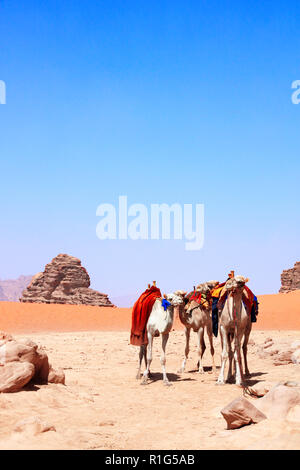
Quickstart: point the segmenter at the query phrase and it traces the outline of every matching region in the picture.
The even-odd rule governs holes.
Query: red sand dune
[[[0,302],[0,330],[15,333],[60,332],[83,331],[129,331],[131,326],[131,308],[116,308],[75,305],[36,304],[12,302]],[[286,294],[263,295],[259,297],[260,307],[259,311],[258,322],[253,324],[253,328],[259,330],[261,329],[300,330],[300,290]],[[175,329],[181,328],[180,320],[177,317],[174,324]]]
[[[266,329],[291,330],[300,330],[300,289],[286,294],[263,295],[258,297],[259,303],[259,310],[258,321],[254,324],[254,328],[258,330]]]
[[[102,330],[106,331],[115,330],[129,330],[131,321],[131,309],[124,308],[102,307],[79,305],[45,304],[29,303],[7,302],[0,302],[0,330],[14,333],[45,332],[52,332],[93,331]]]

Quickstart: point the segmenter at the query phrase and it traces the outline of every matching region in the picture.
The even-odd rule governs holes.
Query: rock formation
[[[47,354],[35,343],[28,339],[22,340],[16,340],[10,335],[0,332],[0,393],[17,392],[30,382],[37,384],[48,383],[65,383],[65,376],[62,370],[55,371],[49,363]]]
[[[287,293],[296,290],[300,289],[300,262],[296,262],[293,268],[286,270],[283,271],[281,275],[281,287],[279,291],[281,293]]]
[[[227,429],[236,429],[241,427],[247,425],[254,423],[255,424],[267,418],[266,415],[256,408],[250,401],[243,397],[239,397],[231,402],[225,407],[221,410],[221,414],[222,414],[227,423]]]
[[[285,339],[280,340],[280,339],[274,342],[272,338],[267,338],[263,344],[258,344],[255,349],[255,353],[258,359],[263,359],[270,358],[274,366],[278,366],[290,364],[297,363],[298,351],[300,351],[300,340],[297,340],[291,343]]]
[[[32,279],[32,276],[27,276],[21,275],[18,279],[10,280],[6,280],[0,281],[0,301],[9,301],[11,302],[18,301],[24,289],[28,286]]]
[[[66,254],[58,254],[50,263],[46,265],[44,272],[36,274],[29,285],[24,291],[20,300],[22,302],[68,304],[82,304],[98,306],[113,306],[107,295],[89,288],[90,284],[90,278],[85,268],[81,264],[80,260]]]
[[[257,408],[270,419],[280,420],[285,419],[292,409],[300,404],[300,385],[296,382],[277,383],[264,397],[259,399],[255,401],[256,407]]]
[[[298,422],[300,414],[300,384],[296,382],[277,383],[261,398],[255,400],[255,406],[250,401],[243,397],[238,397],[220,411],[227,423],[227,429],[236,429],[248,424],[257,423],[265,419],[280,420],[292,419]],[[255,396],[260,396],[255,393],[250,393]]]

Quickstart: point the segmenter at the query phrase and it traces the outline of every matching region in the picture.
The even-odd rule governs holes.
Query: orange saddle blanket
[[[132,314],[132,325],[131,329],[130,342],[132,345],[139,346],[145,345],[148,343],[146,327],[151,312],[155,301],[161,297],[161,291],[156,287],[152,286],[143,293],[135,303],[133,307]]]

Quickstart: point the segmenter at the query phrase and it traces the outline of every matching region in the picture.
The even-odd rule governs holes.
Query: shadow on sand
[[[31,391],[29,392],[35,391],[39,391],[40,389],[40,387],[35,384],[31,383],[29,383],[23,387],[22,390],[23,391],[28,391],[26,392]]]
[[[262,380],[256,379],[251,379],[255,377],[260,377],[267,374],[264,372],[258,372],[250,374],[250,376],[244,378],[244,382],[245,386],[253,386],[260,382],[263,382],[264,380],[263,378]]]
[[[188,377],[184,377],[180,375],[173,373],[167,373],[168,378],[171,383],[173,382],[188,381],[194,381],[196,380]],[[154,382],[161,381],[163,381],[163,374],[159,372],[155,373],[151,372],[151,373],[148,379],[148,383],[150,384]]]
[[[203,369],[204,369],[204,373],[209,372],[213,373],[212,366],[204,366]],[[189,373],[198,373],[198,366],[196,369],[192,369],[187,371]],[[220,366],[216,366],[216,370],[220,369]]]

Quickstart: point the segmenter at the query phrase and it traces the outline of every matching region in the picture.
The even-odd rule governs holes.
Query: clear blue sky
[[[189,289],[196,283],[213,278],[223,280],[230,268],[250,278],[250,286],[259,294],[276,292],[280,285],[280,272],[299,260],[300,106],[291,103],[291,82],[300,79],[300,1],[152,1],[28,1],[1,0],[0,5],[0,77],[7,85],[7,105],[0,105],[1,204],[0,275],[1,279],[39,272],[56,254],[63,252],[79,257],[90,273],[93,287],[113,296],[140,293],[149,281],[156,279],[162,290]],[[116,203],[119,195],[127,195],[130,203],[205,203],[205,246],[200,252],[187,252],[180,241],[99,241],[96,236],[96,207],[103,202]]]

